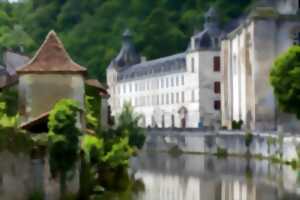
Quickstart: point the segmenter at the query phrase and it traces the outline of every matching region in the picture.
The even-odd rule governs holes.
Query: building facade
[[[273,90],[269,80],[269,74],[274,61],[278,55],[285,51],[292,45],[299,45],[300,41],[300,27],[299,4],[299,0],[262,0],[255,5],[246,19],[233,31],[226,36],[222,42],[221,47],[222,89],[222,125],[231,128],[233,121],[243,121],[245,128],[255,130],[275,130],[280,127],[290,130],[299,130],[299,122],[295,117],[280,112],[277,108]]]
[[[124,103],[129,102],[133,107],[136,112],[142,116],[141,125],[145,127],[157,127],[161,128],[172,127],[211,127],[220,124],[220,91],[221,87],[220,58],[219,39],[220,31],[218,25],[216,10],[212,8],[205,14],[206,22],[203,30],[191,37],[191,39],[188,50],[185,52],[153,60],[145,61],[137,52],[132,41],[132,36],[129,30],[123,34],[123,45],[117,57],[112,61],[107,69],[107,80],[110,96],[109,102],[113,116],[117,117],[122,110]]]
[[[25,65],[17,70],[19,77],[18,91],[19,95],[19,110],[22,124],[26,123],[38,118],[51,110],[58,101],[62,99],[68,98],[77,100],[80,104],[81,108],[84,109],[85,81],[85,77],[86,69],[75,63],[66,52],[62,43],[57,36],[55,32],[51,31],[34,57]],[[84,122],[81,119],[80,122]],[[79,124],[83,126],[83,123]]]

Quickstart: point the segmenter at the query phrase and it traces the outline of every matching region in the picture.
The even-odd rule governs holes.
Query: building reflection
[[[141,194],[138,199],[147,200],[216,200],[275,200],[279,199],[276,188],[272,188],[271,186],[259,185],[254,184],[249,180],[235,180],[230,177],[224,179],[220,181],[205,179],[205,178],[189,176],[189,177],[182,176],[176,175],[170,175],[153,173],[148,171],[141,171],[136,174],[136,176],[142,178],[146,187],[145,193]]]

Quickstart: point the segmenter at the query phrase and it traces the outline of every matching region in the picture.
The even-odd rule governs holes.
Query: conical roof
[[[58,37],[54,31],[50,31],[42,45],[36,53],[34,57],[30,60],[28,64],[16,71],[19,73],[86,73],[86,68],[82,67],[73,61],[68,54],[65,49],[61,41]]]

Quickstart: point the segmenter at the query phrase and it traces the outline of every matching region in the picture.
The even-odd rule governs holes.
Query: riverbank
[[[260,159],[265,159],[286,164],[296,165],[299,159],[298,154],[300,150],[300,136],[288,134],[274,133],[248,133],[241,131],[213,131],[197,129],[148,129],[146,143],[143,150],[151,150],[167,152],[175,148],[183,153],[198,154],[212,154],[221,156],[225,156],[229,155],[234,156],[248,156]]]

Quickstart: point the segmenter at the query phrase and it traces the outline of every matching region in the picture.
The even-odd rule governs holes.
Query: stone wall
[[[67,98],[78,100],[83,109],[84,107],[84,80],[82,75],[62,74],[26,74],[20,76],[19,81],[19,102],[21,118],[21,122],[26,122],[46,112],[50,111],[57,102],[62,99]]]
[[[193,153],[207,153],[212,154],[216,153],[218,148],[226,149],[229,154],[238,155],[245,155],[248,150],[245,144],[245,132],[233,131],[208,131],[196,129],[185,129],[187,130],[179,129],[148,129],[147,134],[147,138],[145,148],[149,150],[168,151],[173,147],[176,146],[184,152]],[[282,159],[286,161],[291,161],[294,159],[298,159],[296,146],[300,143],[300,136],[290,135],[279,136],[279,133],[253,133],[253,139],[248,151],[253,155],[264,157],[272,157],[276,156],[279,157],[282,153]]]

